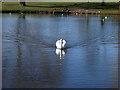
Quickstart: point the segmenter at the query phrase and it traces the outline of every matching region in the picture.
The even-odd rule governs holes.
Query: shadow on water
[[[5,14],[3,17],[3,68],[4,68],[3,73],[3,88],[22,88],[20,87],[27,88],[60,88],[69,87],[67,88],[74,87],[83,88],[98,87],[96,88],[103,87],[117,87],[117,77],[116,68],[117,58],[116,60],[117,55],[117,51],[113,44],[101,44],[104,43],[112,43],[117,42],[117,22],[115,18],[109,17],[105,22],[105,23],[101,21],[103,17],[91,16],[53,16],[40,16],[20,14],[18,15],[12,15],[10,16]],[[65,39],[67,42],[67,48],[64,50],[60,50],[55,48],[55,42],[61,38]],[[4,26],[5,24],[8,26]]]

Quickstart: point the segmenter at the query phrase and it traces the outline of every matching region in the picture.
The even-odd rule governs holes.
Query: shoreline
[[[105,3],[105,5],[102,5],[102,3],[82,3],[78,2],[80,3],[72,2],[74,3],[70,3],[60,2],[62,3],[50,2],[52,3],[46,2],[47,3],[43,2],[36,3],[34,2],[26,2],[26,5],[24,6],[20,5],[20,3],[18,2],[5,2],[3,3],[2,4],[2,10],[0,10],[0,13],[28,13],[43,14],[77,14],[75,15],[80,14],[88,14],[99,15],[97,14],[102,15],[120,15],[120,9],[118,8],[119,4],[118,2],[116,3]]]
[[[32,13],[37,14],[75,14],[76,15],[81,14],[85,14],[98,15],[120,15],[120,14],[119,10],[118,13],[114,12],[113,14],[113,12],[109,12],[95,9],[96,10],[89,10],[85,9],[87,10],[80,9],[76,10],[77,9],[73,10],[53,10],[53,7],[52,9],[46,10],[45,9],[41,10],[4,10],[0,11],[0,13],[19,13],[32,14]]]

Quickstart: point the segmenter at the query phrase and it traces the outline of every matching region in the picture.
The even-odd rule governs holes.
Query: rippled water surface
[[[105,18],[102,16],[72,16],[62,15],[64,16],[58,15],[35,15],[13,14],[11,15],[7,14],[3,14],[2,18],[3,34],[3,88],[21,88],[19,87],[26,88],[96,88],[114,88],[118,87],[118,43],[117,45],[118,39],[118,35],[119,17],[107,17],[107,19],[103,20]],[[67,42],[66,46],[68,48],[62,51],[55,48],[55,42],[60,38],[65,39]]]

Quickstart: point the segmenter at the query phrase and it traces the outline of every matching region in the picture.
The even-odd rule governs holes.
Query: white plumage
[[[62,39],[61,39],[57,41],[56,44],[56,48],[59,49],[64,49],[65,47],[66,41]]]

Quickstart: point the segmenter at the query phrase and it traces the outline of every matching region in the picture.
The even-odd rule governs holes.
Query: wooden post
[[[21,6],[26,6],[25,0],[17,0],[19,1]]]
[[[105,0],[102,0],[102,6],[105,6]]]
[[[25,6],[26,6],[25,2],[20,2],[20,5]]]
[[[120,10],[120,1],[119,3],[119,12]]]
[[[120,4],[119,6],[119,12],[120,10]]]

